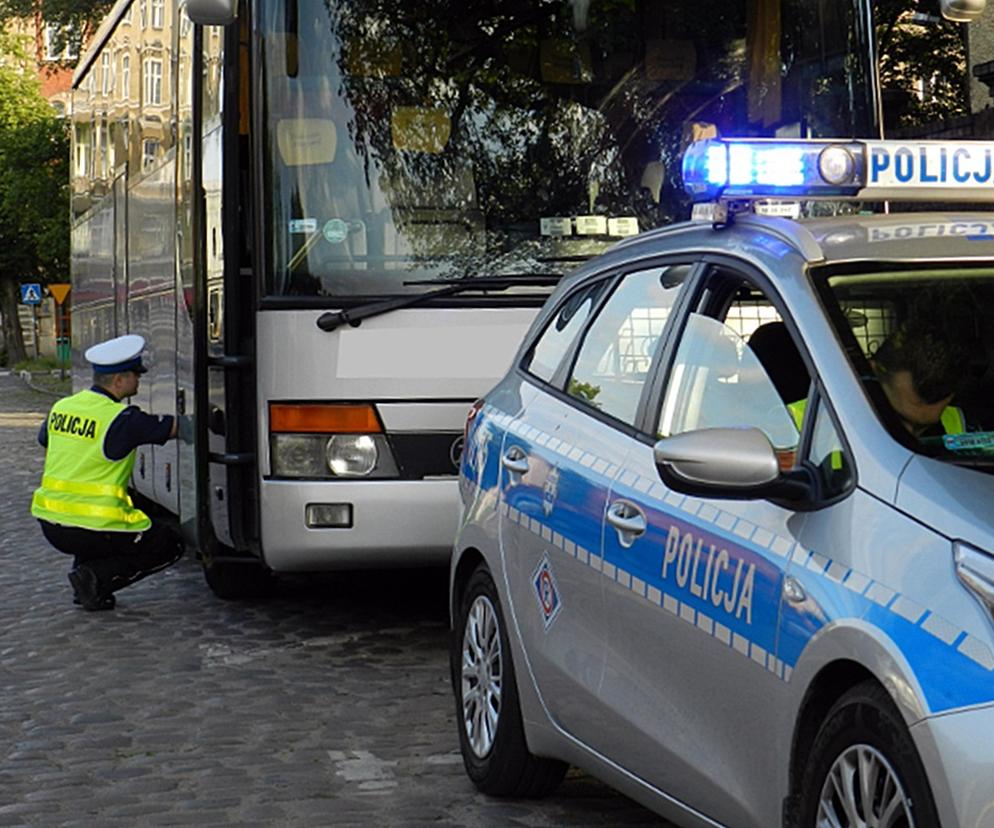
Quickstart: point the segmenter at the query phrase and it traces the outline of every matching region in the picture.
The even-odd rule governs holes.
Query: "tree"
[[[66,127],[40,94],[38,79],[21,43],[7,35],[0,35],[0,54],[4,55],[0,68],[0,308],[4,321],[4,338],[8,359],[12,363],[25,359],[26,355],[18,319],[19,283],[23,281],[67,281],[69,272],[68,136]]]
[[[938,3],[915,0],[877,0],[874,9],[886,128],[925,125],[967,113],[966,55],[961,25],[940,18]]]
[[[4,29],[6,25],[14,21],[33,18],[37,15],[53,28],[53,45],[58,53],[62,52],[66,46],[74,46],[72,54],[81,54],[84,37],[96,29],[103,17],[113,4],[113,0],[0,0],[0,29]]]

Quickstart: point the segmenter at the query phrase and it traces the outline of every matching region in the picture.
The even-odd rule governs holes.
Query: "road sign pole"
[[[69,327],[69,313],[65,305],[65,301],[71,289],[71,285],[67,283],[54,283],[49,285],[48,289],[56,304],[56,329],[56,353],[60,368],[60,377],[63,381],[66,377],[66,367],[71,358]]]
[[[60,302],[55,302],[55,334],[56,356],[60,369],[60,380],[64,381],[66,377],[66,368],[64,355],[62,347],[63,325],[63,309]]]

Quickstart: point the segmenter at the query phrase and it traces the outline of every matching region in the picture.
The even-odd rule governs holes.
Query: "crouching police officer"
[[[35,491],[30,512],[38,519],[46,539],[59,550],[74,557],[74,565],[68,576],[74,591],[74,602],[91,611],[113,609],[115,602],[114,592],[174,563],[182,555],[182,547],[166,528],[153,524],[149,517],[134,506],[126,491],[135,461],[135,447],[145,444],[164,444],[178,432],[174,416],[153,416],[121,401],[137,392],[140,376],[147,371],[140,358],[146,341],[139,335],[124,335],[93,346],[84,353],[94,372],[92,387],[61,400],[53,406],[39,434],[39,441],[47,450],[41,486]]]

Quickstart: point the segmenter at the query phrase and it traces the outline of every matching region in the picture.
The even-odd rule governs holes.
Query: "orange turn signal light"
[[[292,404],[270,403],[269,415],[270,429],[271,433],[382,433],[382,426],[372,405],[341,404]]]

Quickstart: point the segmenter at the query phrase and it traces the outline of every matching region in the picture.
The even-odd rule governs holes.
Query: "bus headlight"
[[[328,441],[326,449],[327,465],[334,475],[341,477],[369,477],[376,469],[379,462],[380,452],[376,435],[364,434],[333,435]]]
[[[273,434],[270,439],[272,476],[288,478],[399,478],[398,468],[384,434],[343,434],[333,435]]]
[[[272,475],[276,477],[321,479],[338,478],[398,478],[400,474],[389,443],[373,406],[358,404],[296,404],[270,403],[270,458]]]
[[[271,437],[271,463],[273,475],[279,477],[302,478],[318,478],[330,476],[323,450],[328,439],[322,435],[280,434]]]

